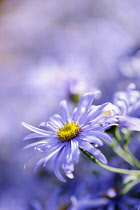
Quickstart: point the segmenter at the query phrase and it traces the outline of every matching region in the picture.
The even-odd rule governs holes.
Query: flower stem
[[[121,132],[119,130],[118,127],[114,127],[112,130],[112,133],[114,136],[115,137],[112,144],[108,144],[108,146],[110,146],[117,155],[118,155],[127,162],[131,165],[137,167],[139,170],[140,168],[140,163],[134,156],[129,149],[127,145],[127,144],[130,140],[130,132],[128,132],[124,127],[121,131]],[[122,135],[123,134],[122,136],[121,133],[122,131]]]
[[[128,163],[133,166],[134,166],[134,164],[132,160],[132,157],[131,159],[129,155],[128,157],[128,153],[121,148],[117,143],[115,139],[114,140],[113,144],[108,144],[108,147],[109,145],[118,156],[119,156]]]
[[[80,150],[88,157],[95,163],[102,167],[103,168],[112,172],[125,174],[134,175],[140,175],[140,170],[132,170],[124,169],[116,168],[106,165],[103,164],[99,161],[93,156],[88,152],[80,147]]]
[[[129,156],[133,164],[139,169],[140,169],[140,163],[131,152],[126,144],[123,148],[124,150]]]
[[[122,143],[122,139],[121,135],[117,126],[116,126],[113,131],[114,131],[113,134],[116,139],[119,143]]]

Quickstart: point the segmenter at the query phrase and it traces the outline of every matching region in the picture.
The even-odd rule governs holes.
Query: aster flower
[[[112,109],[112,112],[114,116],[118,119],[118,123],[121,127],[125,127],[129,130],[140,131],[140,119],[136,117],[132,117],[134,112],[140,107],[140,93],[139,91],[135,89],[135,84],[130,83],[128,87],[126,91],[127,92],[120,91],[115,93],[114,98],[113,105],[111,105],[110,109]]]
[[[123,193],[122,192],[122,185],[124,178],[125,177],[119,174],[110,174],[109,172],[107,176],[98,176],[98,182],[97,180],[96,184],[98,187],[98,192],[95,192],[94,188],[87,192],[86,187],[86,185],[84,190],[84,187],[82,193],[79,190],[79,193],[75,196],[74,194],[71,198],[72,203],[69,209],[67,210],[86,210],[90,209],[95,210],[99,209],[102,210],[106,209],[107,210],[117,210],[115,209],[122,210],[127,210],[132,209],[137,210],[140,206],[140,185],[138,182],[130,191]],[[95,177],[93,176],[91,181],[90,179],[91,186],[95,186]],[[84,192],[85,190],[86,194],[80,195]]]
[[[95,96],[97,92],[93,93],[86,93],[80,100],[77,106],[72,113],[71,118],[68,111],[66,100],[60,101],[60,115],[57,114],[53,115],[47,123],[42,123],[41,126],[43,128],[37,128],[32,126],[25,123],[21,124],[26,127],[26,128],[34,132],[26,136],[23,140],[32,139],[36,139],[40,138],[42,140],[30,144],[24,147],[25,150],[32,147],[35,149],[35,153],[32,154],[31,157],[38,152],[42,152],[44,156],[37,162],[34,168],[34,172],[42,163],[45,168],[47,162],[51,157],[55,156],[53,164],[53,169],[55,174],[61,181],[65,182],[64,178],[60,172],[59,168],[60,164],[67,177],[73,179],[74,164],[78,161],[80,152],[79,147],[80,147],[87,151],[91,154],[97,159],[104,164],[108,163],[105,157],[97,147],[103,145],[102,139],[103,139],[110,143],[112,140],[108,134],[104,133],[104,130],[108,128],[112,125],[116,125],[116,120],[112,119],[109,115],[104,114],[104,108],[110,103],[106,103],[96,107],[94,106],[92,109],[92,103]]]
[[[131,209],[138,210],[140,206],[140,202],[139,198],[130,197],[132,196],[130,195],[126,195],[122,196],[118,193],[116,192],[114,188],[111,188],[107,190],[105,195],[103,195],[107,197],[95,198],[91,199],[87,199],[83,198],[82,200],[77,200],[76,197],[73,196],[71,199],[72,200],[72,204],[70,208],[67,210],[85,210],[90,208],[90,209],[94,210],[98,209],[102,210],[106,209],[107,210],[116,210],[114,209],[123,210],[127,210]]]

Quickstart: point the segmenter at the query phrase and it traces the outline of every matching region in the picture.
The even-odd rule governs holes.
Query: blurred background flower
[[[34,174],[31,172],[35,161],[30,161],[28,168],[24,170],[23,165],[31,151],[21,152],[21,148],[24,146],[21,140],[28,132],[21,126],[21,122],[24,121],[35,126],[43,121],[47,121],[52,114],[58,113],[60,100],[65,99],[69,100],[69,105],[73,106],[72,102],[73,97],[81,95],[86,91],[91,90],[100,89],[102,93],[101,97],[95,101],[98,104],[112,100],[112,97],[115,91],[122,90],[131,82],[135,82],[138,89],[140,89],[140,58],[139,54],[140,44],[140,31],[139,27],[140,16],[139,12],[140,8],[140,3],[136,0],[112,1],[108,0],[104,1],[78,0],[69,1],[61,0],[39,0],[0,0],[0,94],[1,98],[0,103],[0,185],[0,210],[6,210],[10,208],[12,210],[19,209],[31,209],[30,201],[35,200],[45,205],[46,201],[49,200],[50,194],[55,187],[60,185],[48,167]],[[79,171],[84,167],[78,165],[76,174]],[[62,188],[65,186],[61,183]]]

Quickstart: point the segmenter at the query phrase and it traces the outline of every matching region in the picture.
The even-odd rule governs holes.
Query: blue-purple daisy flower
[[[123,195],[121,192],[120,188],[121,186],[121,182],[120,184],[121,179],[120,175],[115,175],[119,180],[113,180],[115,181],[115,185],[111,187],[111,186],[107,189],[105,189],[105,192],[100,192],[97,196],[93,195],[92,195],[90,199],[82,198],[84,199],[77,200],[75,196],[72,197],[72,204],[70,208],[67,210],[86,210],[90,209],[95,210],[99,209],[102,210],[106,209],[107,210],[117,210],[115,209],[122,210],[128,210],[132,209],[134,210],[138,210],[140,206],[140,201],[139,184],[138,184],[135,186],[127,193]],[[113,181],[111,178],[109,180],[105,180],[111,185]],[[105,188],[107,187],[106,185]]]
[[[40,138],[42,140],[30,144],[24,147],[25,150],[32,147],[37,151],[34,153],[43,152],[43,158],[38,161],[35,166],[34,171],[42,164],[45,168],[47,161],[54,156],[53,169],[55,174],[61,181],[65,182],[65,180],[61,173],[59,169],[61,164],[64,173],[65,171],[66,176],[72,179],[73,178],[74,164],[78,161],[80,152],[79,147],[80,147],[92,154],[96,158],[104,164],[108,163],[105,157],[97,147],[103,145],[102,139],[103,139],[110,143],[112,140],[108,134],[104,133],[104,130],[108,128],[112,125],[116,125],[116,120],[111,118],[108,114],[104,113],[104,109],[108,106],[109,103],[106,103],[99,106],[92,106],[93,100],[96,94],[97,93],[86,93],[80,100],[77,106],[72,113],[71,117],[68,111],[67,102],[64,100],[60,102],[60,115],[57,114],[53,115],[47,123],[42,123],[41,128],[37,128],[32,126],[25,123],[21,124],[26,127],[26,128],[34,132],[26,136],[23,140],[32,139],[36,139]],[[31,156],[35,155],[33,153]]]
[[[115,116],[118,120],[118,124],[122,127],[126,127],[129,130],[140,131],[140,119],[135,117],[133,117],[133,113],[139,108],[140,108],[140,93],[139,91],[135,89],[135,84],[133,84],[131,83],[126,90],[126,92],[120,91],[115,93],[114,97],[114,101],[113,102],[114,106],[110,105],[113,107],[111,108],[114,112]]]
[[[80,200],[77,200],[75,196],[72,196],[71,198],[72,204],[68,210],[86,210],[90,209],[95,210],[99,209],[102,210],[106,209],[107,210],[117,210],[115,209],[122,210],[128,210],[132,209],[134,210],[138,210],[140,206],[140,201],[139,197],[134,197],[129,194],[123,195],[123,196],[116,192],[114,188],[111,188],[106,191],[106,194],[102,195],[105,197],[96,198],[92,198],[88,199],[84,198]],[[138,194],[137,196],[139,196]]]

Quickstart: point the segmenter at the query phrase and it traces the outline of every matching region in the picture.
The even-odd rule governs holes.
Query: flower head
[[[113,101],[114,106],[112,106],[112,108],[114,111],[116,117],[117,117],[119,125],[122,127],[125,127],[130,130],[140,131],[140,121],[138,118],[134,117],[132,117],[134,112],[140,107],[140,93],[139,91],[135,89],[135,84],[133,84],[131,83],[126,90],[126,92],[120,91],[115,93],[114,98],[114,103]]]
[[[124,182],[126,185],[126,180],[132,181],[137,179],[136,176],[128,176],[126,177],[116,173],[112,174],[109,173],[105,175],[107,176],[98,175],[98,178],[97,182],[94,180],[97,179],[97,178],[92,175],[90,182],[89,181],[91,187],[93,188],[89,190],[88,185],[86,179],[82,182],[86,182],[87,186],[86,184],[82,189],[82,191],[78,189],[78,193],[75,195],[71,196],[71,199],[72,203],[69,209],[67,210],[86,210],[90,209],[95,210],[99,209],[102,210],[106,209],[107,210],[116,210],[114,209],[123,210],[127,210],[132,209],[136,210],[139,208],[140,202],[140,184],[138,183],[130,190],[127,186],[127,191],[124,192],[126,193],[122,193],[123,191],[122,190],[124,186]],[[97,190],[98,188],[98,193],[95,189]],[[81,182],[80,185],[83,185]],[[80,188],[81,189],[79,185],[78,188]]]
[[[140,105],[140,93],[136,88],[135,84],[131,83],[132,84],[129,84],[125,92],[121,91],[115,93],[114,98],[114,106],[115,104],[118,109],[118,112],[119,114],[124,116],[128,115],[132,115],[132,114]]]
[[[67,104],[64,100],[60,102],[60,115],[57,114],[53,115],[47,123],[42,123],[40,128],[36,128],[32,126],[22,122],[23,126],[36,133],[28,134],[23,140],[41,138],[41,140],[30,144],[24,147],[25,150],[32,147],[38,152],[42,152],[45,156],[40,160],[39,160],[35,166],[34,170],[36,170],[42,163],[45,167],[47,162],[52,156],[55,156],[53,164],[53,168],[55,175],[62,181],[66,181],[62,175],[59,170],[59,166],[61,165],[67,177],[73,178],[74,163],[78,162],[79,154],[80,153],[79,146],[90,153],[96,158],[100,161],[106,165],[107,161],[105,157],[100,151],[97,147],[103,145],[102,138],[108,142],[112,141],[110,137],[103,131],[113,125],[117,124],[114,119],[112,120],[108,114],[104,114],[104,110],[108,103],[106,103],[96,107],[96,106],[92,107],[92,103],[96,93],[86,93],[80,100],[77,106],[72,113],[71,118],[68,111]]]

